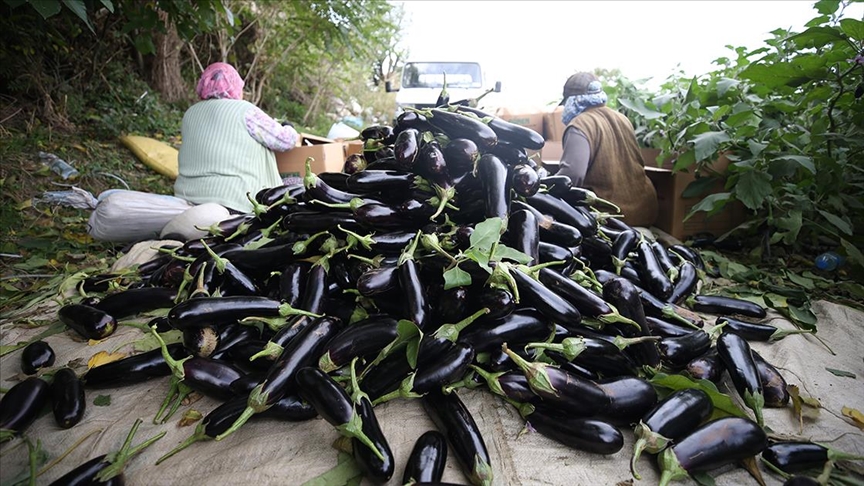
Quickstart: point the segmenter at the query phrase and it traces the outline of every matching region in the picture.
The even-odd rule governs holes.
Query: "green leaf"
[[[746,110],[729,116],[725,121],[726,124],[731,127],[750,126],[758,126],[762,119],[751,110]]]
[[[706,212],[710,215],[719,211],[724,207],[726,203],[730,201],[732,197],[731,193],[727,192],[722,192],[709,195],[692,207],[689,214],[685,217],[684,221],[686,221],[696,213],[700,211]]]
[[[688,198],[699,197],[709,192],[714,187],[718,180],[717,178],[711,177],[701,177],[691,182],[684,190],[681,195],[682,198]]]
[[[857,377],[854,373],[846,371],[830,368],[826,367],[825,370],[839,377],[846,377],[855,379]]]
[[[632,100],[624,98],[619,98],[618,101],[621,105],[637,113],[646,119],[651,120],[667,116],[663,113],[657,111],[646,106],[641,99]]]
[[[789,37],[787,40],[794,41],[797,46],[801,48],[820,48],[832,43],[845,40],[844,35],[837,28],[825,26],[819,26],[815,27],[811,27],[800,33]]]
[[[109,12],[113,14],[114,12],[114,7],[112,1],[113,0],[100,0],[102,4]]]
[[[802,211],[798,210],[792,210],[785,217],[774,219],[773,224],[778,228],[788,230],[785,232],[778,232],[775,236],[782,237],[785,244],[793,245],[797,240],[800,231],[803,225],[803,220]]]
[[[362,471],[357,464],[351,455],[341,451],[338,455],[338,462],[336,466],[322,474],[303,483],[301,486],[344,486],[357,478],[362,476]]]
[[[698,471],[691,474],[691,476],[695,482],[702,486],[715,486],[716,482],[712,476],[706,472],[702,471]]]
[[[457,266],[456,266],[448,270],[443,273],[444,281],[444,289],[447,290],[457,287],[466,286],[470,286],[472,281],[470,274]]]
[[[797,285],[803,288],[810,290],[815,289],[815,286],[813,280],[799,275],[793,272],[785,272],[788,279]]]
[[[514,261],[523,264],[528,264],[532,259],[530,256],[522,252],[502,244],[500,244],[495,247],[495,251],[492,260],[499,261],[506,259]]]
[[[700,389],[708,395],[714,406],[714,412],[710,420],[727,416],[735,416],[747,418],[747,414],[736,405],[729,396],[720,392],[714,383],[704,379],[695,381],[683,375],[677,374],[673,375],[669,375],[662,373],[656,373],[649,381],[653,386],[669,389],[673,391],[692,388]]]
[[[852,229],[851,225],[841,218],[835,215],[820,209],[816,209],[820,214],[834,226],[836,227],[842,232],[848,235],[852,235]]]
[[[731,140],[725,131],[708,131],[695,136],[692,141],[694,142],[696,162],[701,161],[713,156],[721,143]]]
[[[13,9],[18,7],[27,3],[27,0],[4,0],[7,5]]]
[[[841,244],[845,250],[847,255],[847,258],[850,262],[858,265],[864,267],[864,254],[854,245],[845,239],[841,238]]]
[[[133,349],[138,352],[146,352],[160,347],[160,344],[157,338],[151,333],[147,333],[146,336],[138,340],[133,343]],[[160,337],[165,341],[166,345],[171,344],[178,343],[183,341],[183,335],[181,330],[171,330],[164,333],[160,333]]]
[[[730,78],[725,78],[725,77],[718,80],[716,85],[717,89],[717,93],[720,97],[724,96],[729,89],[736,87],[740,84],[740,81]]]
[[[110,395],[97,395],[93,401],[94,406],[109,406],[111,403],[111,399]]]
[[[95,30],[93,26],[88,17],[85,2],[82,0],[62,0],[63,4],[84,22],[87,26],[90,31],[95,34]]]
[[[839,21],[841,31],[855,41],[860,41],[864,40],[864,21],[850,18],[846,18]]]
[[[677,157],[674,163],[673,168],[673,172],[681,171],[687,169],[696,163],[695,152],[691,150],[688,150]]]
[[[494,245],[499,241],[504,228],[504,224],[502,218],[490,218],[476,225],[474,230],[470,237],[470,247],[486,253],[489,253]]]
[[[840,4],[840,0],[820,0],[814,4],[814,8],[821,14],[826,15],[830,15],[834,13],[838,10]]]
[[[30,5],[45,19],[46,19],[59,13],[61,9],[61,5],[59,0],[31,0]]]
[[[754,210],[759,209],[762,205],[766,198],[772,194],[771,177],[767,173],[753,170],[740,174],[738,182],[735,187],[736,197],[748,208]]]
[[[864,301],[864,287],[860,284],[854,282],[848,281],[841,281],[836,284],[836,288],[841,291],[845,293],[850,295],[856,299]]]
[[[775,158],[775,160],[780,160],[796,162],[801,166],[809,171],[810,173],[815,174],[816,172],[816,168],[811,157],[792,155],[783,155]]]

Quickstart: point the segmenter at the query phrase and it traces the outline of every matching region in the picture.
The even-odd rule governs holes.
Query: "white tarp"
[[[185,411],[191,407],[206,415],[218,402],[206,397],[190,406],[181,407],[169,424],[155,425],[151,422],[167,390],[168,377],[121,389],[88,391],[88,408],[83,421],[67,431],[56,426],[50,414],[41,417],[26,431],[29,438],[40,441],[53,460],[85,435],[98,430],[64,459],[38,479],[37,484],[47,484],[92,457],[118,450],[135,418],[145,419],[133,443],[137,444],[164,430],[168,434],[134,459],[126,467],[126,480],[129,485],[301,484],[335,467],[338,453],[330,446],[338,436],[334,429],[320,418],[302,423],[287,423],[264,419],[255,419],[221,442],[200,442],[156,467],[155,460],[189,436],[195,425],[180,428],[177,423]],[[806,419],[802,432],[791,405],[785,409],[765,409],[765,423],[774,433],[796,435],[830,443],[846,452],[864,455],[864,433],[840,412],[846,406],[864,410],[864,312],[819,300],[812,307],[819,319],[818,334],[837,354],[832,356],[812,335],[794,335],[773,344],[754,343],[753,348],[781,370],[787,381],[821,402],[822,408],[816,419]],[[633,431],[625,431],[625,448],[612,456],[602,456],[569,449],[535,433],[520,434],[522,423],[514,409],[486,391],[460,391],[461,396],[481,428],[493,462],[496,485],[605,485],[630,484],[628,463],[633,443]],[[401,400],[376,407],[376,413],[397,459],[396,471],[390,485],[400,484],[403,468],[416,438],[433,426],[417,400]],[[67,331],[45,339],[57,353],[57,366],[76,359],[85,361],[98,351],[112,351],[140,337],[141,330],[124,326],[108,340],[89,346]],[[26,469],[27,448],[18,440],[0,446],[0,483],[5,484]],[[731,467],[713,471],[718,485],[757,484],[744,470]],[[15,383],[9,379],[20,373],[20,350],[0,358],[3,388],[9,388]],[[3,344],[13,344],[38,334],[42,329],[23,329],[8,321],[1,326]],[[657,485],[658,477],[652,456],[644,454],[639,467],[643,479],[632,484]],[[451,452],[444,481],[467,483]],[[110,406],[93,406],[96,395],[111,395]],[[769,486],[783,483],[762,466],[763,474]],[[857,378],[837,376],[825,368],[854,372]],[[727,379],[724,391],[737,397]],[[774,325],[790,325],[776,319]]]

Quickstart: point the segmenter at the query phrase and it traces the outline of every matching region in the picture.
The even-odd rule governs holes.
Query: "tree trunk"
[[[151,77],[152,85],[162,96],[165,101],[174,102],[188,98],[186,87],[181,75],[180,54],[183,44],[173,24],[168,22],[167,13],[159,11],[160,18],[164,23],[166,30],[165,34],[158,32],[154,33],[154,44],[156,49],[151,70]]]

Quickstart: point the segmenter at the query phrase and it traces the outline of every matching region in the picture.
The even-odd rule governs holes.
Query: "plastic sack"
[[[352,139],[357,137],[361,134],[358,131],[342,122],[337,122],[332,125],[327,135],[327,138],[335,140],[338,139]]]
[[[98,200],[88,191],[72,186],[70,190],[64,191],[51,191],[45,192],[39,197],[33,197],[31,202],[35,205],[42,204],[59,205],[71,207],[78,209],[95,209],[98,204]]]
[[[185,241],[202,238],[208,234],[206,230],[209,226],[229,218],[230,214],[227,208],[215,203],[205,203],[193,207],[175,217],[165,225],[160,234],[161,238],[176,238]]]
[[[97,240],[122,243],[154,239],[158,239],[164,226],[175,217],[192,207],[192,204],[180,198],[172,196],[116,189],[99,194],[99,202],[90,216],[88,223],[88,234]]]

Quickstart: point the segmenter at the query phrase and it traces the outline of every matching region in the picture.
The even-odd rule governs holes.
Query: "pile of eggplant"
[[[784,407],[790,399],[781,373],[749,348],[748,341],[778,339],[786,332],[760,322],[766,310],[747,301],[696,293],[706,267],[697,251],[683,245],[665,247],[622,222],[613,204],[538,166],[529,153],[545,145],[540,134],[469,107],[457,104],[400,114],[393,126],[375,126],[363,130],[364,152],[346,158],[343,172],[313,174],[308,166],[302,184],[269,188],[249,197],[255,209],[211,226],[207,237],[162,249],[162,255],[139,266],[137,280],[112,275],[94,276],[82,282],[81,291],[94,296],[62,307],[58,316],[86,339],[106,339],[123,318],[164,310],[148,326],[160,342],[165,331],[180,330],[183,341],[92,368],[79,378],[87,390],[122,387],[170,375],[169,390],[156,419],[165,423],[193,390],[223,401],[203,418],[187,441],[166,452],[160,463],[198,440],[224,440],[249,420],[264,418],[293,421],[323,417],[345,440],[366,477],[382,484],[393,477],[395,457],[377,422],[375,405],[396,399],[419,399],[438,429],[418,436],[401,483],[428,484],[440,482],[449,448],[471,485],[493,485],[493,463],[478,425],[459,397],[462,388],[488,390],[514,406],[534,430],[568,446],[604,455],[620,451],[628,428],[638,437],[630,467],[637,478],[637,459],[643,452],[657,455],[662,483],[755,456],[770,446],[762,425],[762,407]],[[660,370],[718,382],[726,373],[755,418],[713,417],[712,398],[695,388],[662,396],[647,379]],[[19,435],[34,417],[9,418],[39,400],[19,398],[18,387],[33,386],[28,379],[2,397],[2,428]],[[720,315],[709,332],[695,311]],[[45,396],[44,385],[31,393]]]

